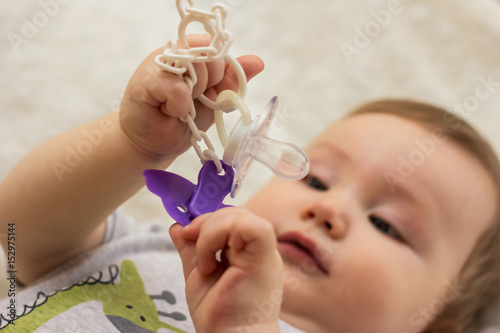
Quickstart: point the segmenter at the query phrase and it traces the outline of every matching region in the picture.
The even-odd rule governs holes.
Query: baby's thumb
[[[182,230],[183,228],[180,224],[176,223],[170,227],[169,231],[171,238],[179,253],[182,262],[184,274],[185,278],[187,278],[193,270],[197,268],[196,247],[196,242],[185,238],[182,235]]]

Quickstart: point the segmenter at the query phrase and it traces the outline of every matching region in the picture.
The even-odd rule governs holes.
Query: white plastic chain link
[[[181,19],[178,29],[178,40],[185,48],[178,48],[177,39],[172,39],[166,44],[164,52],[155,58],[156,64],[164,70],[179,76],[187,83],[191,91],[197,82],[197,76],[192,63],[210,62],[222,59],[235,70],[238,80],[238,89],[237,94],[229,90],[221,92],[215,102],[203,95],[197,98],[204,105],[216,111],[216,125],[220,136],[226,134],[222,120],[222,112],[231,112],[237,106],[241,113],[243,122],[247,123],[251,121],[250,113],[242,101],[246,93],[247,83],[245,74],[240,64],[227,53],[232,43],[232,34],[226,30],[226,20],[227,12],[221,4],[216,4],[208,11],[195,8],[192,0],[176,0],[177,9]],[[191,143],[204,165],[207,161],[213,160],[219,173],[223,171],[221,162],[216,153],[213,146],[205,132],[199,130],[195,123],[196,111],[193,99],[190,113],[181,119],[187,123],[192,133]],[[186,37],[186,29],[192,22],[198,22],[202,24],[205,30],[212,38],[210,45],[205,47],[190,47]],[[202,140],[208,148],[203,151],[199,144]],[[182,2],[187,2],[185,8]],[[221,139],[223,146],[226,143]]]

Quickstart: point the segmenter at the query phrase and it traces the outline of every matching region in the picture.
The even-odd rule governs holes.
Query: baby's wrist
[[[160,169],[166,169],[173,161],[177,156],[174,154],[159,154],[149,151],[138,144],[124,129],[121,123],[119,112],[118,110],[113,112],[108,116],[113,125],[116,130],[114,136],[115,144],[118,150],[122,150],[122,155],[124,155],[124,163],[130,163],[138,169],[141,170],[141,178],[142,176],[142,170],[151,168]]]

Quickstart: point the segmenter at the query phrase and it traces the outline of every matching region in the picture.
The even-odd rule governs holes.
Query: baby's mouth
[[[328,271],[324,262],[321,258],[318,247],[314,241],[303,234],[299,232],[290,232],[278,237],[278,249],[281,255],[291,259],[299,263],[302,269],[309,272],[316,269],[328,276]]]

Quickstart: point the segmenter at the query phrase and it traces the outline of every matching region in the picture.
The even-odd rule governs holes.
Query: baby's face
[[[381,332],[388,333],[417,332],[423,329],[446,304],[453,302],[466,287],[457,283],[456,277],[480,235],[487,227],[494,214],[495,192],[490,178],[477,161],[464,150],[442,135],[438,128],[432,132],[413,122],[392,115],[370,114],[350,117],[332,126],[319,136],[307,151],[311,164],[310,174],[304,180],[293,182],[274,178],[246,204],[249,209],[271,221],[275,227],[279,250],[285,263],[285,291],[282,307],[282,318],[308,332]]]

